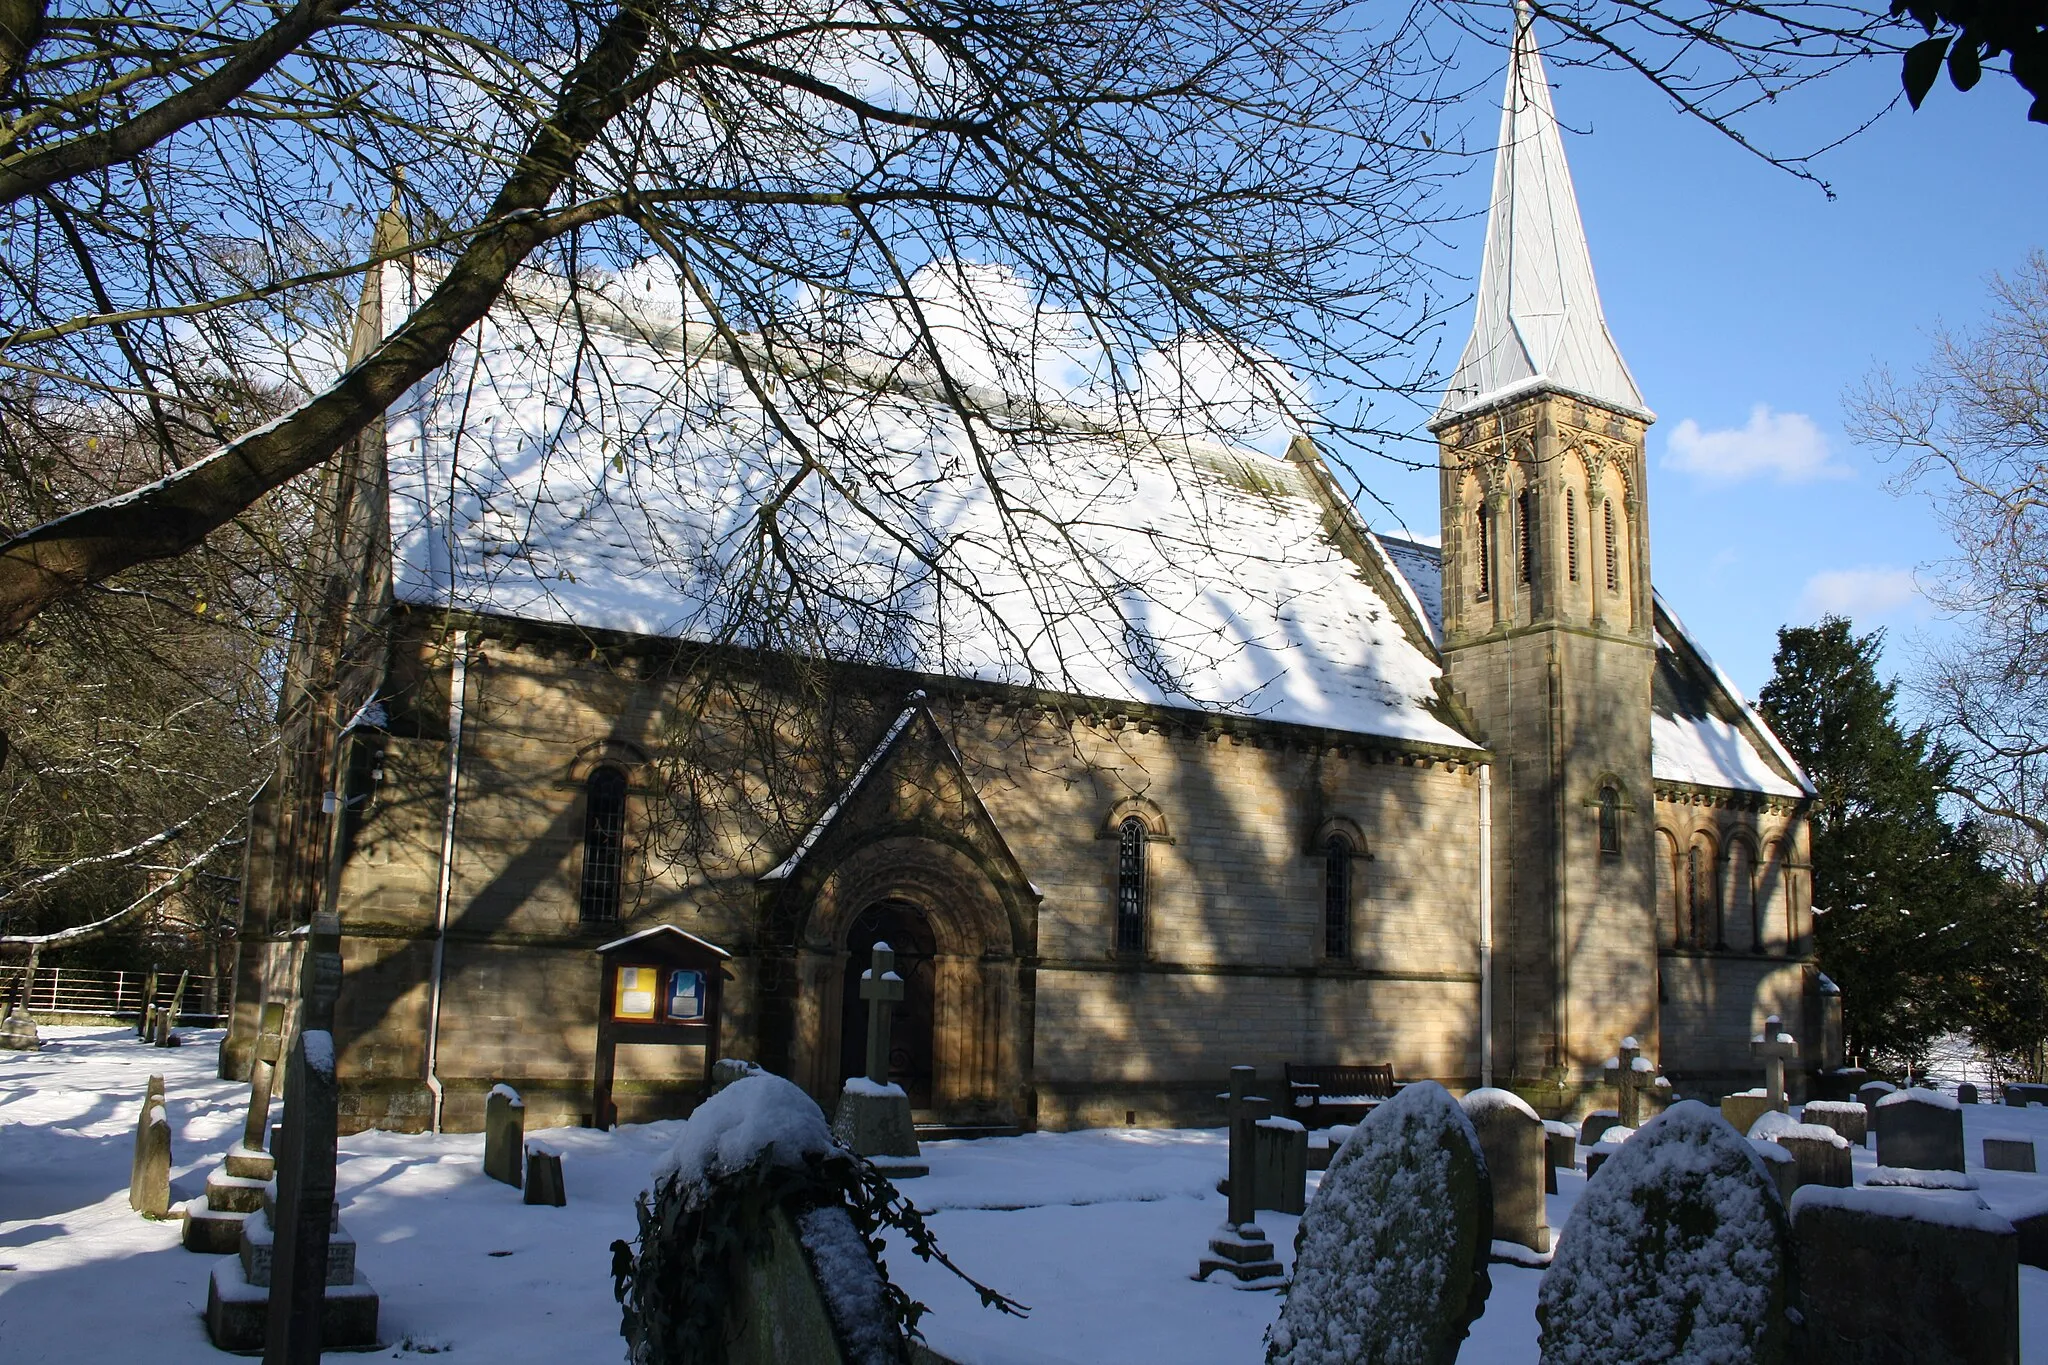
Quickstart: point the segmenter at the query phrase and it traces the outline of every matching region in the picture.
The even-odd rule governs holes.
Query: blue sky
[[[1986,276],[2015,268],[2032,247],[2048,245],[2048,127],[2024,122],[2025,100],[2008,77],[1990,75],[1968,96],[1940,84],[1917,114],[1901,105],[1813,166],[1837,198],[1764,163],[1720,135],[1680,114],[1637,77],[1552,64],[1550,76],[1610,328],[1659,420],[1649,433],[1653,573],[1660,592],[1751,697],[1767,678],[1778,626],[1815,621],[1828,608],[1890,631],[1889,667],[1910,669],[1916,638],[1946,629],[1913,590],[1913,573],[1951,552],[1926,497],[1887,491],[1892,471],[1843,435],[1843,392],[1881,362],[1906,371],[1926,353],[1929,328],[1970,325],[1984,314]],[[1825,143],[1885,104],[1897,86],[1889,61],[1797,91],[1769,122],[1747,125],[1774,150],[1797,153]],[[1452,193],[1476,215],[1451,230],[1466,293],[1476,268],[1492,168],[1480,157]],[[1403,475],[1381,465],[1367,476],[1418,531],[1437,527],[1435,474]],[[1477,145],[1492,142],[1501,79],[1493,78],[1476,97],[1469,135]],[[1469,328],[1469,308],[1450,320],[1448,365]]]

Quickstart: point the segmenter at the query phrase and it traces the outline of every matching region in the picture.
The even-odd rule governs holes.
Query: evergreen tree
[[[1953,762],[1922,730],[1906,731],[1895,713],[1896,685],[1880,681],[1875,667],[1884,632],[1855,635],[1848,620],[1830,616],[1816,626],[1781,628],[1772,679],[1760,694],[1762,710],[1817,787],[1810,823],[1816,948],[1822,969],[1843,988],[1846,1043],[1853,1054],[1882,1066],[1922,1063],[1935,1037],[1971,1026],[2020,917],[2003,877],[1987,864],[1982,840],[1972,824],[1951,824],[1941,810],[1941,794]]]

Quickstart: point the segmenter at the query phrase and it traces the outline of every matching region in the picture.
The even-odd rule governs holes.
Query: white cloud
[[[1801,615],[1809,620],[1825,615],[1838,615],[1857,620],[1894,614],[1909,607],[1917,615],[1926,605],[1910,570],[1879,567],[1825,570],[1808,578],[1799,601]]]
[[[1826,437],[1809,416],[1801,413],[1777,413],[1761,402],[1753,407],[1745,427],[1704,430],[1691,417],[1680,422],[1669,437],[1664,464],[1715,482],[1734,482],[1767,475],[1787,484],[1850,476],[1851,470],[1833,460]]]

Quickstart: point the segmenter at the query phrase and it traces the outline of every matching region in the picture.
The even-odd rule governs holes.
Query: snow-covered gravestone
[[[833,1122],[833,1133],[847,1149],[870,1158],[885,1158],[875,1164],[893,1179],[925,1175],[927,1167],[905,1159],[920,1155],[906,1091],[889,1081],[889,1033],[893,1004],[905,997],[905,983],[894,970],[894,952],[885,942],[872,948],[870,968],[863,971],[859,989],[868,1009],[866,1076],[847,1079]]]
[[[500,1083],[494,1085],[487,1095],[485,1110],[483,1171],[489,1177],[520,1189],[523,1183],[524,1111],[523,1100],[511,1086]]]
[[[1539,1115],[1518,1096],[1504,1089],[1484,1088],[1466,1094],[1461,1103],[1472,1122],[1485,1158],[1492,1193],[1493,1235],[1496,1245],[1512,1244],[1540,1256],[1551,1252],[1551,1231],[1547,1224],[1545,1193],[1548,1168],[1545,1125]],[[1503,1249],[1502,1259],[1528,1259]]]
[[[1846,1187],[1853,1183],[1852,1153],[1849,1142],[1829,1126],[1794,1121],[1786,1114],[1771,1110],[1762,1115],[1752,1126],[1748,1136],[1754,1141],[1765,1141],[1775,1144],[1794,1158],[1796,1173],[1794,1188],[1807,1185]]]
[[[1617,1126],[1632,1128],[1640,1126],[1643,1116],[1643,1099],[1657,1088],[1669,1084],[1657,1072],[1655,1065],[1641,1054],[1638,1040],[1632,1036],[1622,1039],[1616,1055],[1605,1062],[1604,1069],[1609,1083],[1615,1087],[1617,1095]]]
[[[1492,1195],[1478,1135],[1465,1111],[1440,1084],[1424,1081],[1410,1084],[1371,1112],[1334,1157],[1299,1225],[1293,1280],[1278,1320],[1268,1332],[1268,1365],[1333,1365],[1361,1360],[1393,1365],[1447,1365],[1455,1359],[1471,1324],[1483,1311],[1491,1286],[1487,1263],[1492,1236]]]
[[[1953,1098],[1930,1090],[1916,1088],[1885,1095],[1874,1110],[1878,1164],[1885,1167],[1956,1171],[1965,1170],[1965,1149],[1961,1108]]]
[[[742,1077],[707,1098],[684,1124],[676,1147],[656,1170],[656,1190],[641,1201],[639,1246],[613,1245],[630,1360],[647,1365],[713,1358],[744,1365],[802,1361],[807,1365],[904,1365],[908,1349],[884,1276],[844,1203],[843,1178],[847,1162],[816,1103],[786,1079],[763,1072]]]
[[[1685,1100],[1651,1121],[1610,1158],[1599,1180],[1589,1183],[1561,1234],[1559,1250],[1539,1289],[1537,1312],[1543,1365],[1610,1365],[1614,1362],[1775,1362],[1783,1360],[1791,1325],[1787,1312],[1792,1255],[1784,1207],[1750,1145],[1706,1105]]]
[[[1965,1191],[1876,1188],[1808,1189],[1797,1194],[1790,1210],[1797,1250],[1809,1358],[1824,1361],[1936,1361],[1949,1365],[2008,1365],[2019,1360],[2019,1237],[2011,1223],[1987,1209],[1978,1195]]]

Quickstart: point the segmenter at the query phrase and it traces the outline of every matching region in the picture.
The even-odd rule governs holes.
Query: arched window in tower
[[[1476,522],[1477,554],[1476,599],[1484,601],[1490,597],[1491,545],[1491,526],[1489,510],[1483,499],[1477,509]]]
[[[1611,498],[1603,500],[1605,555],[1605,577],[1607,592],[1614,593],[1619,591],[1619,566],[1615,518]]]
[[[1598,806],[1599,849],[1603,855],[1618,856],[1621,851],[1620,820],[1620,795],[1618,789],[1610,783],[1600,787]]]
[[[1565,497],[1568,579],[1575,583],[1579,578],[1579,550],[1577,536],[1577,524],[1575,491],[1567,488]]]
[[[616,767],[600,767],[594,770],[586,783],[583,863],[579,903],[579,918],[585,922],[604,922],[618,919],[623,879],[627,779]]]
[[[1118,837],[1118,853],[1115,946],[1118,953],[1141,953],[1144,947],[1145,846],[1146,830],[1143,822],[1138,816],[1130,816],[1120,823]]]
[[[1518,578],[1521,583],[1526,584],[1532,582],[1533,556],[1533,542],[1531,522],[1532,501],[1530,492],[1525,489],[1518,495],[1516,521]]]
[[[1349,958],[1350,928],[1352,848],[1342,835],[1332,835],[1325,844],[1325,903],[1323,955],[1327,959],[1341,961]]]

